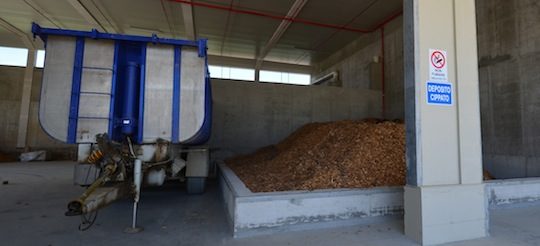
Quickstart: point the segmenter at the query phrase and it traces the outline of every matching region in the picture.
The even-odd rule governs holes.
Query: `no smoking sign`
[[[434,51],[431,55],[431,62],[434,67],[439,69],[443,68],[446,64],[446,56],[440,51]]]
[[[447,62],[447,54],[445,50],[430,49],[429,52],[429,59],[430,57],[429,63],[430,67],[429,72],[430,72],[429,76],[429,80],[432,81],[448,81]]]

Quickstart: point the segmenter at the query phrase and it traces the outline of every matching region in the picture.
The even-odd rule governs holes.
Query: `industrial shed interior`
[[[0,238],[5,245],[410,245],[536,245],[540,244],[540,128],[537,120],[540,108],[540,2],[533,0],[276,0],[1,0],[0,5],[0,222]]]

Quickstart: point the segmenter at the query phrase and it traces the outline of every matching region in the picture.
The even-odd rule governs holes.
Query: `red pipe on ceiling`
[[[336,29],[353,32],[362,33],[370,33],[377,30],[389,22],[402,14],[402,11],[397,12],[386,18],[379,24],[373,28],[369,29],[362,29],[343,26],[332,24],[324,23],[312,21],[296,18],[291,18],[287,16],[278,15],[274,14],[251,10],[240,9],[232,6],[226,6],[207,3],[199,2],[194,2],[190,0],[168,0],[170,1],[184,4],[188,4],[193,6],[204,7],[214,9],[223,10],[236,13],[264,17],[279,20],[284,20],[289,21],[295,23],[300,23],[308,25],[329,28]]]
[[[402,14],[402,10],[399,11],[389,16],[376,26],[370,29],[362,29],[347,27],[347,25],[340,26],[338,25],[324,23],[294,18],[256,11],[250,10],[239,9],[232,6],[225,6],[212,4],[208,3],[194,2],[190,0],[169,0],[169,1],[203,7],[214,9],[223,10],[236,13],[264,17],[279,20],[284,20],[314,26],[329,28],[360,33],[370,33],[380,29],[381,33],[381,70],[382,75],[381,78],[382,110],[382,117],[385,118],[385,66],[384,61],[385,63],[384,34],[384,26]]]

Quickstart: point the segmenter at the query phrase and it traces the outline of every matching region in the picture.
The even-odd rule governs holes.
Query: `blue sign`
[[[452,85],[451,83],[433,82],[427,82],[427,92],[426,90],[427,102],[428,104],[443,105],[452,105]]]

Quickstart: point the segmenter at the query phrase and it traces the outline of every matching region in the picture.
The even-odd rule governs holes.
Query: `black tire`
[[[200,194],[204,193],[205,189],[206,181],[206,177],[187,177],[186,183],[187,193],[190,194]]]

